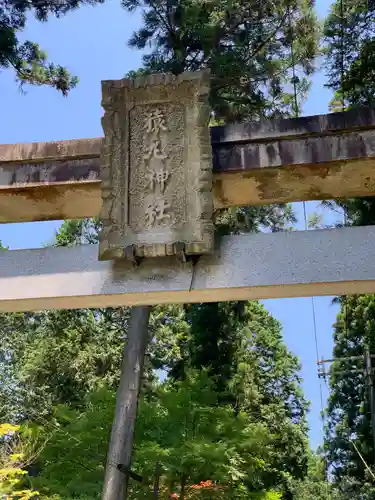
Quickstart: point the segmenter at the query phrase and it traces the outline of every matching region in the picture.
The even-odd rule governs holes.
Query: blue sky
[[[118,0],[108,0],[104,5],[93,8],[83,8],[59,20],[52,20],[42,25],[32,20],[23,36],[36,41],[48,52],[50,59],[66,66],[81,79],[79,85],[66,99],[53,90],[42,88],[26,88],[26,95],[22,94],[15,83],[13,73],[5,71],[1,75],[1,88],[0,99],[3,116],[0,143],[9,143],[58,140],[101,136],[101,80],[122,78],[127,71],[138,68],[141,63],[141,54],[128,48],[126,42],[133,31],[140,23],[140,14],[130,15],[120,8]],[[314,448],[321,442],[322,437],[320,393],[316,365],[316,357],[311,302],[310,298],[271,300],[263,302],[269,311],[282,323],[285,340],[288,346],[301,359],[303,384],[306,396],[312,403],[309,418],[311,443]],[[0,226],[0,240],[13,249],[39,247],[52,239],[59,222],[11,224]],[[332,347],[332,326],[337,310],[331,303],[331,298],[317,297],[315,301],[317,324],[317,331],[320,356],[330,358]],[[319,70],[314,77],[310,97],[304,107],[304,115],[326,113],[330,92],[323,88],[324,74]],[[324,16],[328,9],[330,2],[326,0],[317,0],[317,9],[320,16]],[[301,222],[298,227],[303,228],[301,204],[296,206]],[[310,202],[307,207],[308,212],[315,211],[316,204]],[[327,397],[327,390],[323,383],[323,397]]]

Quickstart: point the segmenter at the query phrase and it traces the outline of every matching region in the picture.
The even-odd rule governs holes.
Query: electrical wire
[[[353,440],[350,440],[355,450],[359,456],[364,465],[372,477],[375,482],[375,476],[374,474],[365,460],[363,456],[360,452],[358,448]]]
[[[320,361],[320,353],[318,337],[317,325],[316,316],[315,297],[311,297],[311,305],[313,325],[313,328],[315,347],[317,363]],[[321,408],[322,432],[322,436],[324,436],[325,419],[324,408],[324,403],[322,383],[321,379],[319,376],[319,370],[317,370],[319,383],[320,402]],[[305,230],[309,230],[307,217],[306,202],[303,202],[304,222]]]
[[[292,80],[293,86],[294,108],[294,114],[297,119],[299,116],[299,109],[297,88],[296,67],[295,55],[293,39],[292,23],[290,9],[288,6],[289,27],[290,35],[290,48],[292,64]],[[315,347],[316,355],[317,363],[320,359],[319,350],[319,346],[316,317],[315,298],[311,296],[311,305],[313,325]],[[324,437],[324,429],[325,425],[324,412],[324,400],[323,395],[322,382],[319,376],[318,369],[317,371],[318,375],[320,398],[321,413],[322,425],[322,437]],[[305,230],[308,230],[308,223],[307,216],[306,203],[307,202],[303,201],[303,209]]]
[[[347,341],[349,340],[348,336],[349,328],[348,306],[348,298],[346,294],[345,296],[343,296],[344,316],[344,334]],[[346,227],[348,224],[348,212],[347,205],[345,202],[344,207],[344,226]]]

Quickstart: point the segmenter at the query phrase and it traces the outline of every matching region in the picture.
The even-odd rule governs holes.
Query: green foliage
[[[130,11],[140,8],[143,12],[144,25],[131,37],[130,46],[141,49],[150,48],[151,52],[144,56],[144,66],[137,71],[132,71],[126,76],[132,78],[152,72],[170,72],[178,74],[184,71],[193,71],[208,67],[211,69],[211,105],[213,112],[211,122],[221,123],[265,117],[288,116],[299,113],[295,108],[292,90],[293,62],[296,70],[296,87],[300,104],[307,93],[309,86],[306,76],[313,72],[313,61],[318,51],[319,28],[314,13],[312,0],[264,1],[222,0],[214,2],[202,0],[121,0],[124,7]],[[215,217],[216,234],[221,235],[257,231],[265,227],[275,231],[287,228],[296,221],[290,205],[280,205],[238,208],[218,211]],[[294,57],[292,62],[292,40]]]
[[[99,495],[103,484],[105,459],[110,433],[115,403],[115,392],[103,389],[93,394],[84,407],[80,410],[73,409],[67,405],[55,406],[53,418],[47,423],[41,426],[30,424],[29,433],[38,436],[42,439],[45,433],[49,432],[49,441],[40,456],[37,464],[41,474],[31,479],[33,486],[39,490],[42,495],[50,496],[57,495],[65,497],[86,495],[91,498],[95,498]]]
[[[23,398],[21,385],[15,381],[18,381],[17,368],[17,362],[23,347],[23,339],[18,336],[18,332],[26,332],[29,314],[17,313],[15,314],[0,314],[0,330],[1,334],[0,353],[0,422],[7,422],[14,423],[18,420]],[[3,245],[0,240],[0,252],[9,249]]]
[[[296,114],[291,90],[293,75],[291,70],[294,61],[296,69],[295,85],[301,101],[305,96],[309,86],[308,76],[313,72],[313,62],[318,52],[319,29],[311,0],[266,0],[262,2],[255,0],[219,0],[214,2],[203,0],[121,0],[127,10],[142,9],[144,22],[142,27],[134,33],[130,41],[130,46],[140,49],[151,48],[151,52],[145,55],[143,73],[165,71],[177,74],[186,71],[194,71],[208,66],[212,73],[211,96],[212,107],[218,120],[234,121],[265,116],[287,116],[291,113]],[[292,40],[294,56],[292,61]]]
[[[74,407],[82,405],[87,393],[105,386],[109,388],[117,387],[129,313],[127,308],[86,309],[65,311],[45,311],[24,316],[22,327],[11,331],[9,337],[13,343],[17,335],[17,345],[9,357],[15,367],[18,388],[23,389],[22,418],[37,421],[49,416],[52,406],[60,404],[67,404]],[[97,239],[99,224],[96,220],[87,219],[80,221],[64,221],[55,238],[55,246],[69,246],[87,243],[96,243]],[[15,316],[3,315],[13,324]]]
[[[362,370],[364,366],[364,360],[346,360],[340,359],[351,356],[362,356],[366,345],[370,348],[371,354],[375,354],[375,320],[374,295],[350,297],[338,300],[341,309],[334,327],[334,355],[335,361],[332,366],[332,375],[330,379],[331,393],[328,404],[325,451],[328,462],[340,492],[340,499],[359,498],[368,500],[375,497],[374,483],[351,442],[354,438],[357,447],[368,464],[373,467],[375,456],[373,445],[368,391]],[[333,5],[325,25],[325,34],[329,87],[335,91],[334,99],[331,105],[332,109],[347,109],[362,105],[373,105],[375,92],[374,79],[375,60],[374,55],[375,36],[373,19],[375,6],[374,2],[346,0],[342,3],[338,0]],[[347,224],[352,225],[366,225],[375,223],[375,198],[336,201],[330,204],[332,208],[347,212]],[[349,371],[360,369],[359,373]]]
[[[42,422],[49,417],[53,405],[66,403],[75,406],[82,405],[87,392],[103,386],[116,387],[118,379],[124,341],[126,337],[128,310],[123,308],[113,308],[91,310],[87,309],[72,311],[47,311],[24,314],[10,314],[0,315],[0,326],[2,333],[2,341],[0,349],[0,393],[1,397],[0,410],[2,419],[14,422],[27,419]],[[84,221],[66,221],[57,235],[55,245],[60,246],[97,242],[97,222],[90,220]]]
[[[322,227],[323,225],[324,220],[323,215],[315,212],[309,216],[308,221],[308,228],[313,229],[318,229]]]
[[[183,381],[190,369],[206,369],[220,404],[229,405],[237,412],[244,412],[256,421],[265,423],[274,434],[274,444],[278,451],[272,457],[273,469],[268,478],[268,484],[283,484],[287,489],[289,473],[292,477],[303,477],[306,471],[306,453],[307,447],[305,414],[307,406],[302,394],[298,375],[299,367],[298,361],[287,349],[283,342],[279,323],[269,316],[265,309],[256,302],[245,303],[198,304],[176,308],[179,312],[177,325],[169,315],[165,319],[165,323],[158,333],[155,344],[157,349],[159,363],[158,367],[167,370],[170,381]],[[167,333],[169,328],[174,328],[172,334]]]
[[[193,373],[186,377],[184,381],[170,385],[167,383],[159,390],[157,402],[144,404],[137,430],[137,438],[140,446],[136,448],[135,458],[141,470],[152,472],[153,465],[158,460],[162,463],[167,481],[176,482],[183,476],[188,484],[195,483],[209,478],[234,489],[238,483],[242,483],[246,477],[250,488],[259,489],[263,486],[261,474],[267,467],[267,457],[272,447],[272,437],[264,425],[251,422],[246,414],[241,413],[236,416],[230,406],[220,405],[212,383],[202,372],[198,375]],[[159,444],[159,449],[155,448],[155,442]]]
[[[35,450],[30,447],[30,443],[25,443],[23,437],[21,438],[21,432],[19,426],[15,426],[10,424],[0,424],[0,497],[6,500],[25,500],[36,499],[39,494],[36,490],[33,490],[28,487],[28,472],[24,469],[28,463],[36,457]]]
[[[255,302],[246,304],[237,303],[160,307],[154,309],[151,320],[152,340],[149,351],[150,367],[168,370],[169,387],[175,388],[183,383],[191,369],[205,369],[210,377],[210,383],[215,389],[214,396],[221,405],[232,408],[235,414],[244,413],[267,428],[272,435],[274,448],[268,459],[268,468],[262,472],[264,484],[271,486],[287,485],[287,473],[294,477],[303,477],[306,467],[305,456],[307,447],[305,413],[306,407],[299,385],[297,360],[287,350],[283,343],[279,324],[269,316],[262,306]],[[23,416],[48,428],[54,423],[50,416],[52,405],[61,404],[84,411],[86,393],[104,387],[115,390],[118,380],[120,363],[126,326],[121,327],[125,312],[117,312],[81,310],[77,311],[50,311],[34,315],[32,333],[28,325],[28,336],[17,366],[18,378],[29,391],[27,400],[22,400]],[[146,385],[146,400],[155,401],[157,394]],[[209,325],[204,318],[210,318]],[[87,439],[93,434],[89,431]]]
[[[18,370],[19,378],[25,387],[35,388],[36,395],[40,395],[45,405],[60,403],[68,403],[72,405],[80,405],[87,392],[104,384],[114,388],[118,381],[122,350],[124,341],[124,324],[127,319],[127,312],[100,310],[90,310],[86,309],[77,311],[51,311],[43,312],[33,315],[32,324],[28,325],[29,335],[26,348],[18,363]]]
[[[24,346],[24,339],[17,334],[20,332],[26,332],[27,319],[25,314],[20,313],[15,314],[0,314],[0,329],[1,333],[0,354],[0,421],[14,423],[18,420],[20,410],[22,406],[22,389],[18,383],[17,364]]]
[[[334,353],[335,361],[332,366],[332,376],[330,380],[331,392],[327,408],[328,418],[326,445],[327,458],[333,470],[335,477],[341,480],[346,477],[351,481],[352,490],[369,480],[368,473],[361,459],[350,442],[355,439],[356,444],[365,461],[372,466],[375,458],[371,428],[371,416],[368,397],[368,389],[363,375],[364,359],[352,360],[339,359],[351,356],[363,356],[365,344],[370,347],[371,352],[375,354],[375,295],[370,295],[348,297],[341,302],[341,311],[336,320],[334,338],[335,342]],[[358,373],[349,373],[349,370],[359,369]],[[341,371],[348,371],[347,376],[342,376]]]
[[[340,500],[356,498],[371,500],[375,499],[375,489],[373,480],[351,442],[354,438],[357,447],[367,463],[373,468],[375,453],[372,442],[371,417],[367,386],[363,374],[364,360],[344,360],[350,356],[363,356],[365,346],[369,347],[371,353],[375,354],[375,299],[373,295],[342,298],[338,300],[341,309],[334,327],[334,355],[335,361],[332,366],[332,375],[330,379],[331,393],[328,403],[325,448],[326,457],[337,485]],[[341,17],[341,4],[337,1],[333,6],[325,28],[329,77],[329,86],[336,91],[332,108],[345,109],[361,105],[372,105],[374,101],[374,74],[375,62],[373,49],[375,40],[373,28],[374,2],[349,1],[341,3],[344,9]],[[375,198],[340,200],[330,204],[331,208],[338,209],[347,213],[347,223],[351,225],[369,225],[375,223]],[[350,371],[360,369],[358,373]]]
[[[306,454],[307,446],[305,417],[307,406],[300,389],[298,373],[299,364],[296,358],[288,352],[283,342],[279,323],[269,316],[265,309],[256,302],[246,303],[225,303],[201,304],[185,306],[186,320],[181,308],[179,318],[178,327],[172,335],[167,334],[167,329],[174,324],[172,318],[167,317],[163,329],[162,351],[158,366],[167,370],[171,381],[183,381],[190,369],[205,369],[213,384],[220,404],[231,405],[235,412],[244,412],[256,421],[265,423],[275,436],[275,446],[279,451],[272,456],[274,467],[267,480],[272,484],[283,483],[287,489],[288,473],[293,477],[303,477],[306,471]]]
[[[81,220],[65,220],[55,235],[54,246],[74,246],[84,244],[93,244],[98,243],[98,233],[100,229],[100,222],[96,219],[85,219]]]
[[[340,305],[340,312],[334,326],[334,355],[335,361],[332,366],[332,375],[330,379],[331,394],[328,402],[325,447],[326,458],[339,485],[340,497],[345,500],[357,497],[366,500],[374,500],[375,490],[373,481],[362,461],[351,443],[352,438],[367,463],[373,468],[375,456],[372,443],[371,417],[367,385],[362,372],[364,368],[364,360],[346,360],[340,359],[351,356],[363,356],[365,345],[369,347],[371,353],[375,354],[375,295],[366,295],[341,298],[336,300]],[[347,214],[347,224],[352,225],[370,225],[375,223],[375,207],[374,198],[344,200],[329,204],[331,208],[345,210]],[[360,373],[353,373],[349,371],[360,369]]]
[[[323,459],[319,455],[311,454],[309,458],[308,473],[306,477],[302,480],[296,481],[293,482],[293,500],[308,500],[312,499],[317,500],[344,500],[335,489],[333,485],[326,480],[325,467]]]
[[[20,84],[46,85],[55,88],[64,95],[77,84],[77,78],[70,75],[66,68],[48,62],[46,55],[35,42],[27,41],[20,43],[17,35],[26,27],[27,17],[32,13],[40,21],[47,21],[49,14],[59,17],[74,9],[86,4],[101,3],[105,0],[64,0],[60,1],[50,0],[20,0],[14,1],[0,0],[0,67],[13,69]]]
[[[375,7],[374,2],[366,0],[347,0],[343,2],[336,0],[332,6],[324,28],[325,48],[328,79],[328,87],[336,91],[332,105],[335,110],[340,110],[360,105],[374,105],[375,45],[374,17]]]
[[[216,235],[241,234],[251,232],[258,232],[266,229],[274,232],[289,229],[291,225],[297,222],[294,212],[290,204],[278,204],[274,205],[253,206],[219,210],[216,212],[214,220]]]
[[[232,488],[233,478],[229,481],[229,472],[241,471],[232,498],[242,498],[241,487],[263,499],[273,491],[289,492],[291,478],[302,478],[306,472],[307,432],[305,419],[306,403],[301,392],[298,360],[289,353],[282,340],[280,325],[257,303],[236,303],[160,306],[153,309],[150,322],[151,341],[148,352],[143,398],[138,434],[136,461],[141,469],[154,467],[156,458],[161,458],[172,475],[165,474],[166,479],[176,477],[181,483],[181,474],[192,482],[208,480],[210,471]],[[102,310],[49,311],[25,315],[4,316],[10,323],[8,355],[14,369],[8,383],[17,388],[19,396],[15,403],[19,418],[38,425],[41,435],[49,434],[51,438],[42,455],[40,466],[42,474],[34,483],[46,495],[58,494],[64,497],[84,494],[99,495],[114,404],[114,397],[127,327],[128,311],[124,309],[100,309]],[[56,236],[56,245],[71,245],[96,242],[97,222],[89,220],[65,222]],[[199,435],[192,431],[193,422],[186,419],[195,413],[195,408],[199,408]],[[166,372],[167,380],[159,389],[153,373],[157,369]],[[196,369],[207,374],[206,386],[201,386],[202,380],[191,375]],[[231,429],[237,429],[240,440],[234,447]],[[216,433],[225,431],[228,443]],[[255,450],[255,463],[249,450]],[[143,433],[153,436],[150,441]],[[144,427],[141,420],[148,418]],[[88,400],[87,393],[94,395]]]
[[[162,464],[161,498],[167,498],[168,491],[180,493],[182,477],[187,489],[203,480],[210,478],[220,485],[231,498],[242,498],[241,491],[257,494],[256,498],[273,498],[270,491],[266,496],[267,486],[265,480],[267,471],[272,472],[271,459],[274,452],[276,436],[269,432],[266,425],[252,420],[243,411],[236,415],[230,406],[219,405],[211,381],[204,373],[190,372],[184,381],[172,385],[167,381],[157,390],[157,397],[153,401],[143,400],[140,406],[137,424],[133,469],[145,477],[141,487],[132,481],[132,496],[140,499],[149,496],[156,461]],[[114,392],[102,390],[89,398],[84,414],[64,407],[56,408],[55,428],[41,456],[41,475],[33,479],[33,485],[39,488],[42,494],[53,492],[62,496],[78,496],[84,493],[96,498],[100,493],[103,478],[106,444],[109,436],[115,402]],[[33,431],[44,433],[43,429]]]

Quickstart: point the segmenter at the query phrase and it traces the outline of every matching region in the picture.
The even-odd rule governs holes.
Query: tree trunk
[[[181,476],[181,480],[180,487],[181,485],[180,492],[180,500],[184,500],[185,494],[185,492],[186,476],[184,475]]]

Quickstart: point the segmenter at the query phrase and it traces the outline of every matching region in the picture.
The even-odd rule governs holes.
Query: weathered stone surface
[[[107,260],[129,256],[152,257],[178,254],[182,247],[186,254],[203,254],[212,252],[213,242],[212,154],[208,125],[210,112],[207,100],[209,89],[209,72],[187,73],[177,76],[161,74],[144,77],[133,80],[106,81],[102,83],[104,115],[102,122],[105,135],[102,148],[101,163],[102,194],[103,204],[101,215],[103,226],[100,238],[100,259]]]
[[[143,260],[137,268],[126,260],[98,262],[97,257],[98,249],[96,245],[85,245],[69,248],[49,248],[0,252],[0,311],[5,312],[53,309],[95,308],[179,303],[208,302],[312,296],[331,296],[370,293],[375,293],[375,266],[373,262],[375,243],[375,226],[342,228],[329,230],[281,232],[271,234],[259,233],[222,237],[219,251],[202,257],[194,268],[191,262],[182,263],[172,256]]]
[[[291,119],[232,125],[211,128],[214,209],[237,206],[367,196],[375,196],[375,111],[370,108],[363,108],[355,111]],[[100,153],[102,138],[44,143],[0,145],[0,223],[19,222],[68,218],[98,217],[101,206]]]
[[[28,143],[8,144],[0,144],[0,162],[22,162],[43,161],[54,159],[78,159],[83,157],[87,158],[94,157],[99,157],[102,140],[101,138],[90,138],[83,139],[59,141]]]
[[[355,132],[323,136],[302,137],[274,139],[263,141],[258,140],[245,143],[238,142],[218,144],[213,150],[213,166],[215,172],[244,171],[249,171],[254,169],[307,164],[316,164],[341,160],[345,161],[360,158],[375,158],[375,129]]]
[[[0,163],[0,189],[6,187],[22,187],[38,185],[47,185],[51,183],[61,184],[68,183],[100,181],[100,157],[95,158],[89,158],[66,160],[52,160],[41,162],[23,162],[16,165],[9,163]]]
[[[357,131],[375,128],[375,109],[368,107],[361,107],[350,111],[285,119],[268,120],[264,119],[255,122],[239,123],[213,127],[211,129],[211,139],[213,147],[236,142],[248,142],[277,139],[298,138],[305,136],[316,136],[329,135],[333,133],[341,133],[351,131]]]

